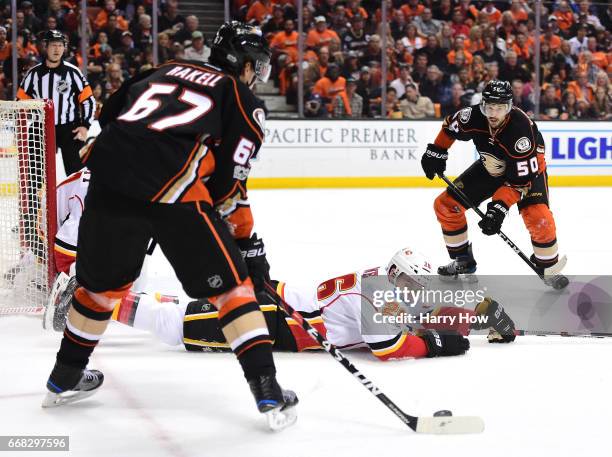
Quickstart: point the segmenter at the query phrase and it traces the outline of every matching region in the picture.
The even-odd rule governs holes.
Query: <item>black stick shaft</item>
[[[300,324],[305,331],[315,340],[321,345],[324,350],[343,366],[371,393],[377,398],[398,417],[401,421],[412,429],[416,431],[416,427],[418,418],[405,413],[363,374],[357,368],[351,361],[347,358],[332,344],[325,338],[306,320],[279,295],[271,284],[267,283],[264,285],[276,302],[280,303],[280,308],[290,317]]]
[[[465,206],[473,210],[479,217],[484,218],[485,214],[476,206],[472,203],[466,195],[451,181],[443,174],[437,174],[455,193],[460,199]],[[539,272],[535,266],[516,244],[506,235],[501,230],[497,233],[502,239],[543,281],[546,278]]]

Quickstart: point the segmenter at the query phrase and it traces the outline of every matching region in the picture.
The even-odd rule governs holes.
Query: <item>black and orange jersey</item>
[[[229,223],[236,238],[249,237],[253,219],[248,207],[246,183],[250,168],[250,162],[257,154],[263,140],[264,108],[247,86],[236,78],[211,65],[190,61],[172,61],[126,82],[104,106],[101,115],[102,131],[94,143],[83,152],[83,159],[97,180],[101,180],[112,189],[133,198],[159,203],[203,201],[216,206]]]
[[[510,198],[510,203],[515,203],[521,194],[529,188],[536,177],[545,171],[544,142],[536,124],[520,109],[513,107],[501,126],[495,130],[491,130],[485,115],[481,112],[479,104],[460,110],[454,114],[446,117],[443,123],[442,131],[436,140],[437,145],[448,148],[454,140],[468,141],[472,140],[487,171],[492,177],[503,177],[505,186],[518,191],[516,198]]]

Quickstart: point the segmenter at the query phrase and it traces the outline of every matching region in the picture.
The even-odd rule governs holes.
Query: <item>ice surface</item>
[[[380,363],[365,351],[347,353],[360,369],[408,414],[429,415],[440,409],[450,409],[457,415],[481,415],[486,422],[485,433],[473,436],[421,436],[414,434],[325,353],[275,355],[281,384],[296,390],[301,400],[297,425],[276,435],[266,431],[233,355],[190,353],[155,342],[149,335],[117,324],[112,325],[89,365],[102,370],[107,378],[99,393],[85,401],[57,409],[41,410],[40,403],[61,335],[43,332],[38,318],[14,317],[0,319],[0,435],[70,435],[72,456],[143,456],[281,457],[435,455],[468,456],[550,455],[569,456],[609,453],[612,403],[609,387],[612,381],[612,340],[550,337],[522,337],[510,346],[488,345],[483,337],[471,337],[472,349],[463,357]],[[385,264],[396,250],[407,245],[428,255],[435,265],[447,261],[441,235],[432,208],[437,189],[318,190],[254,191],[250,194],[258,230],[266,244],[274,278],[308,284],[357,269]],[[611,217],[601,206],[612,198],[612,189],[552,188],[551,205],[556,218],[561,252],[568,256],[567,273],[611,274],[609,237]],[[470,231],[481,273],[525,273],[526,266],[499,240]],[[158,249],[148,264],[146,289],[172,293],[179,287]],[[504,231],[530,255],[529,237],[515,208],[504,225]]]

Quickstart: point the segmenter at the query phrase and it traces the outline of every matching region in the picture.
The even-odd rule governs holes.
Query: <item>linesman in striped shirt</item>
[[[28,71],[18,90],[17,95],[18,100],[33,99],[52,99],[54,103],[55,115],[55,131],[57,148],[61,148],[63,161],[66,174],[71,174],[83,168],[78,151],[84,146],[88,130],[93,120],[95,111],[95,100],[90,86],[85,77],[77,67],[62,59],[67,45],[67,41],[64,35],[56,30],[50,30],[45,33],[43,40],[46,45],[46,54],[45,61],[35,66]]]

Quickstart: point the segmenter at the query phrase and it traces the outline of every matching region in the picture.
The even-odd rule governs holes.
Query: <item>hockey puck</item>
[[[560,290],[565,288],[569,284],[569,280],[566,276],[560,275],[554,280],[553,285],[552,285],[555,290]]]
[[[441,417],[452,416],[452,412],[449,410],[441,410],[434,413],[434,417]]]

